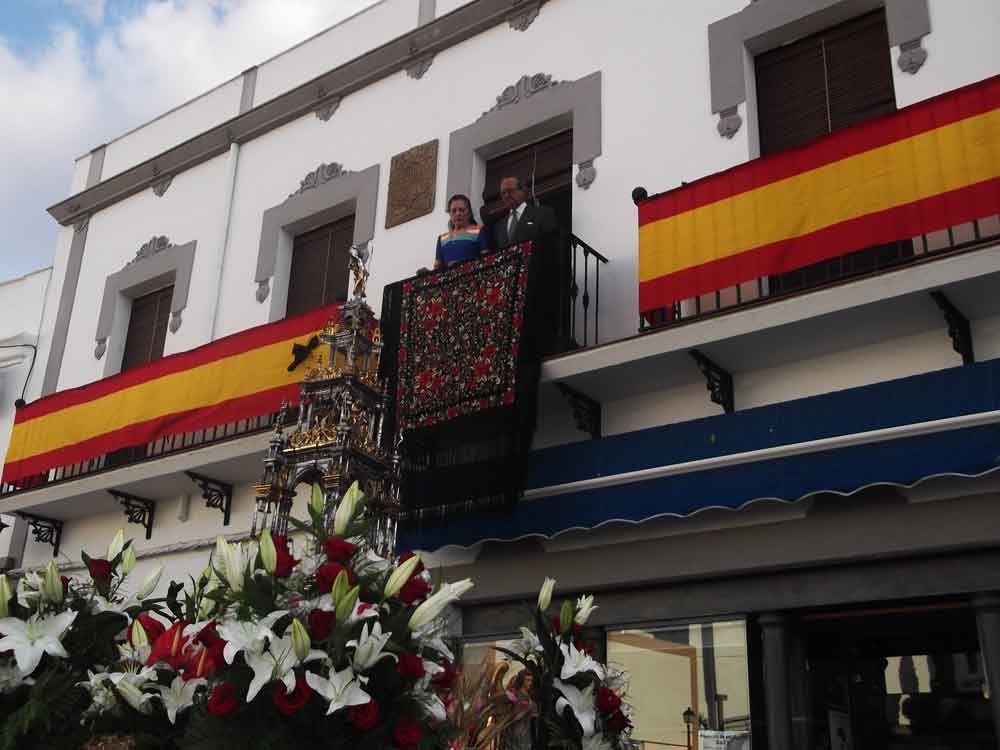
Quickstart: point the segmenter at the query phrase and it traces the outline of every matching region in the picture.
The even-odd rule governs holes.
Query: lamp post
[[[689,707],[683,712],[682,717],[686,726],[687,738],[687,746],[688,750],[692,750],[692,725],[695,718],[695,714],[691,707]]]

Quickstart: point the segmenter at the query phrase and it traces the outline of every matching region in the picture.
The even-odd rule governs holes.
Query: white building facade
[[[25,318],[0,332],[0,343],[38,343],[30,380],[23,361],[0,370],[0,427],[6,440],[20,383],[29,402],[115,377],[135,364],[179,354],[287,316],[296,302],[295,263],[304,241],[331,226],[327,263],[347,244],[372,250],[369,302],[378,311],[382,288],[431,263],[450,194],[469,194],[477,211],[494,200],[504,168],[537,182],[540,202],[554,201],[577,258],[574,338],[580,348],[547,358],[542,369],[539,424],[525,501],[506,520],[478,519],[409,536],[449,578],[470,575],[479,582],[463,614],[469,656],[517,631],[521,609],[546,574],[558,578],[560,594],[603,592],[592,638],[634,672],[635,739],[691,747],[818,747],[844,725],[858,747],[901,747],[924,731],[997,748],[996,680],[1000,679],[999,480],[984,466],[969,472],[928,462],[925,473],[877,473],[905,454],[934,456],[962,444],[898,444],[977,428],[992,446],[1000,407],[1000,221],[995,214],[921,239],[902,259],[808,281],[780,294],[773,279],[684,301],[663,320],[638,315],[639,245],[634,188],[656,193],[779,151],[757,76],[768,55],[817,38],[824,56],[839,28],[871,17],[887,40],[875,48],[896,110],[979,83],[1000,73],[1000,8],[988,0],[706,0],[699,2],[556,0],[382,0],[363,12],[78,159],[68,197],[49,209],[59,227],[54,269],[0,288],[0,304]],[[59,526],[59,560],[77,562],[80,548],[96,553],[126,520],[115,490],[156,504],[150,534],[132,524],[142,566],[163,562],[178,581],[204,567],[214,535],[247,533],[270,422],[263,420],[73,467],[50,467],[41,483],[2,486],[0,511],[17,521],[25,541],[10,548],[22,568],[53,559],[52,522]],[[855,453],[797,469],[817,483],[723,473],[842,449]],[[730,410],[714,399],[692,350],[732,378]],[[930,293],[939,291],[966,322],[975,361],[963,356],[955,321]],[[139,303],[154,311],[144,356],[137,353]],[[749,481],[764,488],[736,503],[725,493]],[[228,496],[229,524],[208,496],[222,488]],[[701,484],[652,485],[698,474]],[[797,78],[786,90],[793,103],[805,84]],[[404,166],[419,146],[418,170]],[[409,182],[429,189],[407,196]]]

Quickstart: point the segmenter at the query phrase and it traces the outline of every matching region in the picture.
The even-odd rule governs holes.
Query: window
[[[755,59],[760,147],[762,157],[799,146],[826,134],[896,110],[885,15],[882,9],[759,55]]]
[[[161,358],[163,354],[168,323],[170,316],[174,286],[170,285],[154,292],[135,298],[132,303],[121,368],[124,371]]]
[[[319,307],[347,300],[349,277],[348,264],[354,229],[353,215],[295,237],[294,241],[286,311],[286,316],[291,317]]]
[[[800,146],[835,131],[896,111],[885,11],[881,9],[762,54],[755,58],[760,146],[761,157]],[[902,241],[864,249],[769,278],[770,294],[785,293],[820,285],[836,279],[870,272],[902,262],[913,255],[912,241]]]
[[[486,166],[485,187],[483,193],[483,223],[488,223],[504,210],[500,199],[499,184],[502,179],[509,176],[521,177],[530,194],[534,189],[534,194],[540,202],[553,208],[557,215],[560,225],[568,230],[571,225],[573,146],[573,130],[568,130],[554,136],[489,160]]]
[[[607,635],[607,662],[630,673],[631,679],[628,698],[634,709],[632,740],[648,747],[729,747],[750,750],[750,704],[746,626],[743,620],[734,620],[612,631]]]

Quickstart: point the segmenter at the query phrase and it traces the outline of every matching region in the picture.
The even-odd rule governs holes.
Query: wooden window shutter
[[[350,216],[296,237],[294,242],[286,312],[287,318],[316,308],[347,300],[349,254],[354,232],[354,216]]]
[[[172,285],[133,300],[122,363],[122,371],[159,359],[163,355],[173,293]]]
[[[803,145],[830,132],[891,112],[896,109],[886,23],[884,10],[877,10],[847,22],[757,56],[755,62],[757,85],[757,104],[761,155],[767,155]]]

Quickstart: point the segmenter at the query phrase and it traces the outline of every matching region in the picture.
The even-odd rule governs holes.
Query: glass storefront
[[[750,698],[746,623],[742,619],[609,631],[607,635],[607,663],[623,668],[632,675],[627,700],[634,706],[632,738],[637,747],[647,750],[662,748],[690,748],[694,750],[750,750]]]

